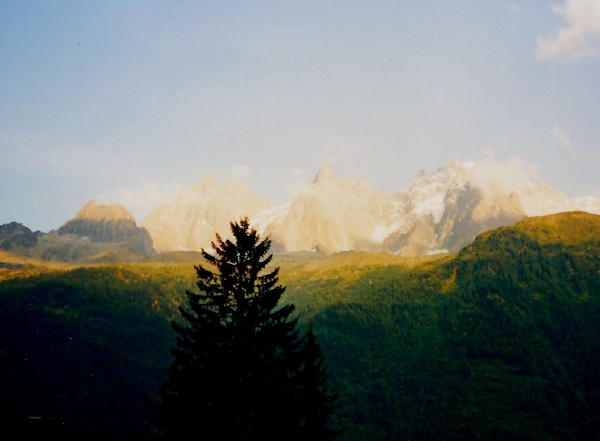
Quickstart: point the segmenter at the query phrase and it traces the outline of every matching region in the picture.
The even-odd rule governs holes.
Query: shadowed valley
[[[329,368],[331,389],[341,394],[334,422],[346,428],[340,440],[382,439],[594,439],[599,432],[600,388],[597,380],[600,366],[600,216],[579,212],[525,219],[513,226],[484,233],[457,254],[406,258],[392,255],[349,252],[327,257],[316,254],[277,256],[273,265],[280,266],[281,284],[288,286],[282,302],[295,304],[302,324],[312,320]],[[135,433],[149,434],[143,398],[156,394],[171,361],[169,352],[175,337],[170,325],[187,289],[193,289],[194,273],[190,263],[176,263],[190,256],[186,253],[164,255],[159,261],[55,269],[33,259],[19,261],[14,255],[4,252],[2,260],[9,262],[0,269],[0,320],[2,324],[0,361],[5,373],[0,380],[1,414],[5,424],[34,415],[49,417],[113,437],[127,439]]]

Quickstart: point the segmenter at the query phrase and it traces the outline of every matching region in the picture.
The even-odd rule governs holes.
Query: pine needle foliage
[[[172,324],[178,336],[177,346],[172,351],[174,361],[161,393],[161,402],[150,404],[152,413],[151,422],[159,431],[164,440],[196,440],[333,439],[339,433],[328,428],[328,419],[335,409],[335,396],[328,394],[322,355],[311,328],[302,338],[297,328],[297,318],[293,318],[294,305],[278,305],[285,288],[278,284],[278,269],[264,273],[271,260],[269,239],[262,240],[256,230],[250,228],[248,218],[230,224],[234,241],[224,240],[218,235],[212,244],[213,254],[202,250],[203,257],[213,270],[195,265],[199,294],[187,290],[188,307],[179,307],[183,321]]]

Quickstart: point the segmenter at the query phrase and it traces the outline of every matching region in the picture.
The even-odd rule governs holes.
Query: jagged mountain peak
[[[374,192],[366,178],[336,177],[331,163],[325,162],[315,176],[304,184],[291,201],[273,208],[267,198],[256,194],[240,179],[228,178],[222,184],[208,171],[192,185],[184,189],[173,203],[158,206],[142,222],[142,228],[138,228],[132,215],[120,204],[100,205],[93,200],[85,204],[73,219],[48,236],[40,236],[43,243],[77,243],[67,260],[80,260],[86,246],[93,242],[94,249],[128,250],[140,255],[152,254],[152,244],[157,251],[197,251],[208,248],[218,232],[224,240],[231,238],[229,223],[247,216],[260,233],[270,237],[277,252],[318,251],[328,254],[350,250],[375,252],[384,251],[405,256],[457,251],[472,241],[478,233],[499,227],[511,225],[527,216],[579,210],[600,214],[600,199],[594,197],[570,198],[541,182],[513,179],[505,173],[488,173],[487,165],[453,160],[429,174],[421,169],[407,189],[393,194]],[[24,250],[29,237],[34,244],[39,233],[21,232],[15,223],[4,227],[4,248],[18,242]],[[53,246],[35,245],[41,254]]]
[[[315,195],[329,194],[331,196],[339,195],[339,192],[348,192],[352,195],[370,195],[374,194],[373,190],[365,177],[355,178],[346,177],[338,178],[335,174],[332,166],[327,161],[319,170],[315,176],[308,184],[305,188],[304,194],[312,193]]]
[[[206,171],[201,178],[196,181],[189,189],[195,192],[200,192],[205,193],[212,190],[217,190],[219,187],[219,183],[216,177],[210,171]]]
[[[276,210],[257,214],[253,221],[257,225],[278,244],[290,251],[311,251],[318,250],[327,254],[349,250],[374,250],[371,237],[378,218],[394,208],[388,201],[389,197],[387,193],[374,193],[366,179],[338,178],[333,174],[333,168],[326,162],[303,192],[297,195],[291,203]],[[270,225],[265,225],[268,219]]]
[[[77,214],[74,219],[79,220],[84,220],[108,222],[127,221],[131,221],[135,223],[134,217],[120,204],[102,204],[98,205],[95,200],[88,201]]]
[[[414,179],[409,189],[410,205],[407,209],[413,212],[418,216],[430,214],[434,217],[434,222],[438,223],[444,213],[447,202],[447,195],[459,191],[466,185],[470,171],[469,164],[465,165],[455,160],[449,163],[441,166],[435,172],[428,174],[421,170]]]
[[[455,159],[446,164],[441,166],[434,172],[427,174],[424,170],[420,170],[411,184],[410,191],[414,191],[427,186],[448,184],[457,177],[462,181],[466,182],[469,174],[473,166],[472,162],[461,163]]]
[[[215,233],[219,233],[225,239],[230,238],[229,222],[245,216],[251,216],[260,211],[265,210],[272,206],[266,197],[254,193],[243,181],[233,178],[227,178],[222,186],[210,172],[206,172],[193,186],[187,187],[173,203],[159,206],[148,215],[142,222],[142,226],[148,230],[153,239],[155,250],[160,251],[184,251],[191,250],[198,251],[203,248],[210,249],[211,243],[215,237]]]
[[[47,245],[44,253],[55,256],[59,260],[81,260],[109,250],[119,259],[130,253],[140,256],[147,256],[155,253],[150,235],[142,228],[137,227],[134,217],[120,204],[98,204],[93,200],[84,205],[75,218],[71,219],[62,225],[56,232],[52,232],[46,238]],[[67,243],[65,251],[61,251],[60,243]],[[70,238],[66,237],[58,238],[66,235],[75,236]],[[52,245],[52,240],[57,243]]]
[[[174,203],[158,207],[141,223],[152,235],[157,251],[194,250],[209,248],[216,232],[228,239],[230,221],[247,215],[260,233],[270,236],[278,250],[297,251],[319,250],[327,254],[348,250],[371,251],[386,251],[404,255],[427,254],[457,250],[469,243],[478,234],[491,228],[512,224],[529,214],[528,208],[535,207],[550,195],[558,201],[550,209],[580,206],[600,208],[600,200],[593,198],[570,200],[546,186],[535,183],[528,185],[529,193],[521,188],[506,188],[506,179],[501,183],[496,182],[474,163],[453,160],[429,174],[421,169],[407,190],[392,194],[374,192],[365,178],[337,178],[331,164],[326,162],[292,199],[285,204],[273,208],[265,197],[256,195],[240,179],[228,178],[221,186],[215,176],[208,172],[192,186],[185,189]]]
[[[313,184],[326,183],[332,180],[337,180],[333,168],[329,162],[325,162],[319,170],[313,180]]]
[[[416,180],[424,178],[428,176],[424,169],[420,169],[415,178],[415,180]]]

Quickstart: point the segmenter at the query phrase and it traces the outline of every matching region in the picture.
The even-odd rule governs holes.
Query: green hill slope
[[[341,440],[410,439],[597,439],[600,428],[596,415],[600,415],[600,242],[600,217],[581,213],[569,213],[527,220],[484,234],[457,255],[410,259],[382,254],[345,253],[326,259],[280,259],[281,282],[287,286],[285,301],[295,303],[302,323],[312,319],[328,363],[332,387],[341,394],[336,418],[346,429]],[[0,376],[0,414],[7,420],[34,415],[47,416],[122,438],[131,437],[131,430],[145,433],[143,396],[155,393],[164,378],[174,337],[168,322],[175,317],[185,289],[194,289],[194,273],[190,264],[149,263],[16,273],[0,283],[0,364],[5,375]]]

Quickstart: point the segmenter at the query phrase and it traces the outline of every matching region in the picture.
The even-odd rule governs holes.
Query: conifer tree
[[[329,394],[327,386],[327,372],[321,349],[314,334],[313,323],[311,322],[305,335],[301,351],[302,367],[299,377],[300,388],[300,439],[306,440],[323,441],[335,439],[341,432],[329,427],[328,422],[336,407],[337,395]]]
[[[294,305],[278,305],[285,288],[278,284],[278,269],[262,274],[273,257],[269,255],[270,239],[262,240],[256,230],[250,228],[248,218],[230,224],[234,241],[224,240],[217,234],[212,254],[202,250],[203,257],[215,272],[200,265],[195,266],[199,293],[187,292],[188,307],[180,307],[183,322],[172,324],[178,335],[177,347],[172,350],[174,361],[161,393],[161,401],[150,405],[152,423],[162,435],[162,439],[185,440],[189,439],[204,440],[331,439],[338,433],[327,429],[328,418],[334,410],[334,397],[327,392],[322,356],[311,327],[304,337],[299,337],[296,318],[292,318]]]

